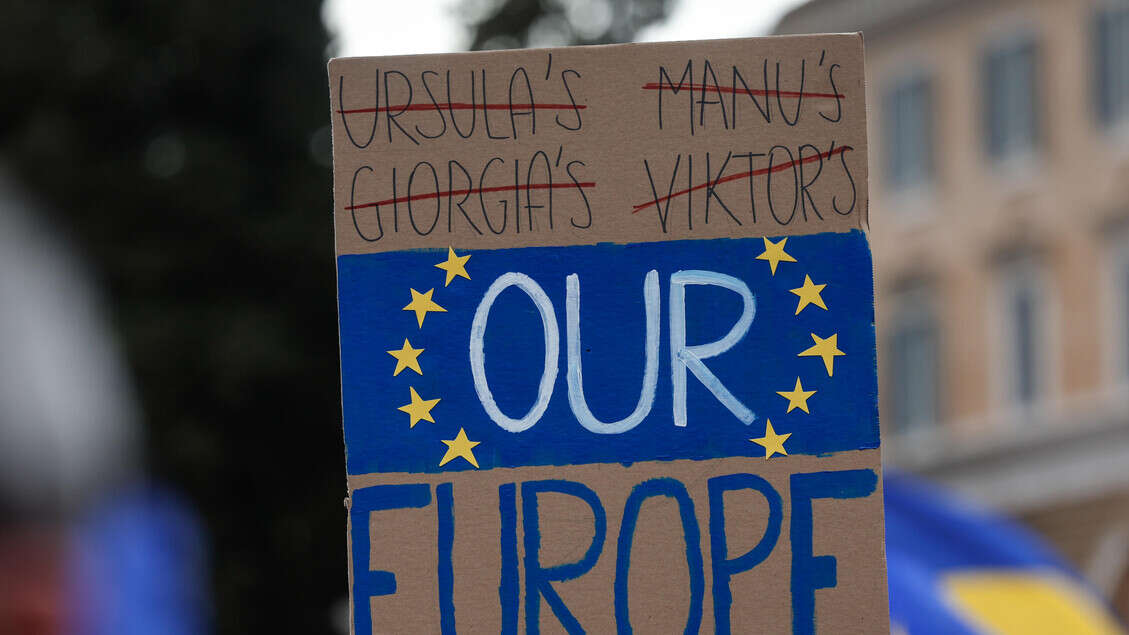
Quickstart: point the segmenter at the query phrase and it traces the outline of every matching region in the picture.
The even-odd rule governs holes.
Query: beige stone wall
[[[885,458],[1014,515],[1045,537],[1105,594],[1123,619],[1129,620],[1129,313],[1124,267],[1129,263],[1129,116],[1111,128],[1099,121],[1093,98],[1093,20],[1097,9],[1116,5],[1118,0],[1000,0],[988,2],[946,0],[815,0],[785,19],[779,31],[863,29],[866,35],[870,150],[870,228],[877,280],[876,312]],[[1024,32],[1038,43],[1040,138],[1036,151],[1021,161],[997,162],[985,152],[981,86],[982,58],[985,48]],[[908,282],[928,280],[940,329],[940,421],[905,434],[893,433],[888,339]],[[1040,342],[1047,381],[1041,398],[1028,408],[1016,408],[1006,396],[1007,354],[1003,291],[1006,254],[1021,251],[1042,271],[1048,322]],[[894,83],[917,72],[932,77],[934,177],[927,186],[904,192],[891,187],[887,173],[885,96]]]
[[[1047,341],[1049,382],[1045,407],[1058,410],[1064,402],[1100,392],[1113,381],[1110,356],[1119,352],[1108,340],[1108,285],[1103,284],[1103,265],[1110,246],[1109,223],[1129,211],[1129,135],[1101,127],[1091,102],[1089,21],[1100,0],[1029,1],[974,3],[867,39],[871,145],[871,234],[877,274],[877,321],[880,343],[896,304],[895,288],[906,279],[925,275],[934,281],[942,325],[942,423],[958,435],[978,434],[1004,417],[1000,343],[991,328],[999,310],[995,259],[1005,248],[1024,247],[1036,250],[1048,276],[1052,316]],[[980,78],[981,53],[986,45],[1022,30],[1033,33],[1040,45],[1041,144],[1027,161],[1000,164],[987,156],[982,141]],[[885,176],[883,97],[891,82],[918,69],[932,75],[935,121],[935,177],[930,187],[916,192],[893,192]],[[888,379],[888,362],[879,345],[880,379]]]
[[[1090,27],[1094,11],[1104,0],[1019,0],[1011,2],[968,3],[934,18],[886,31],[867,41],[869,124],[871,136],[871,235],[876,269],[880,383],[889,385],[889,361],[882,345],[898,303],[897,287],[907,279],[932,279],[941,328],[940,426],[923,441],[941,446],[933,453],[940,463],[959,446],[974,448],[988,438],[1006,455],[1022,457],[1029,419],[1041,417],[1050,425],[1086,427],[1100,411],[1107,419],[1125,418],[1125,379],[1115,368],[1127,345],[1120,334],[1127,331],[1110,269],[1112,251],[1129,244],[1129,233],[1120,228],[1129,217],[1129,127],[1103,127],[1092,104]],[[1122,618],[1129,615],[1129,488],[1115,487],[1089,496],[1052,496],[1024,509],[1019,518],[1048,539],[1106,595]],[[980,89],[981,54],[987,44],[1023,30],[1034,34],[1040,45],[1041,142],[1035,153],[1019,164],[998,164],[984,152]],[[1051,318],[1044,341],[1049,388],[1034,410],[1016,413],[1003,398],[1003,352],[996,324],[1001,320],[999,254],[1016,247],[1034,250],[1046,276]],[[933,76],[935,175],[929,188],[910,193],[893,191],[885,174],[883,96],[893,81],[920,70]],[[886,390],[881,413],[887,425],[891,415]],[[959,476],[960,466],[942,469]]]

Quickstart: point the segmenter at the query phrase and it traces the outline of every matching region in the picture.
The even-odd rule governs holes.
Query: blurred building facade
[[[928,476],[1011,513],[1048,537],[1111,600],[1123,618],[1129,617],[1129,0],[812,0],[782,18],[777,33],[864,31],[866,42],[870,148],[871,238],[876,272],[881,412],[887,463]]]

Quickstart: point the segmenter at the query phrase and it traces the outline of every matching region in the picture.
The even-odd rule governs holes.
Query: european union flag
[[[466,251],[443,262],[436,251],[406,251],[338,257],[344,414],[348,473],[432,472],[530,466],[713,458],[780,454],[819,455],[878,448],[871,262],[864,234],[857,231],[768,240],[759,238]],[[467,460],[448,461],[441,441]],[[767,446],[748,441],[765,433]]]
[[[887,541],[887,560],[892,632],[913,635],[1058,635],[1115,634],[1124,632],[1086,583],[1043,543],[1013,523],[959,501],[911,477],[888,471],[884,480]]]

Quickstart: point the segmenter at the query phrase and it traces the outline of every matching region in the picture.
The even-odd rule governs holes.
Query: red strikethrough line
[[[517,186],[503,186],[454,190],[450,190],[443,192],[434,192],[388,199],[359,205],[346,206],[345,210],[353,210],[434,198],[454,196],[522,190],[535,190],[569,188],[573,187],[588,188],[596,188],[596,182],[532,184]]]
[[[422,111],[429,110],[472,110],[476,109],[495,110],[507,110],[511,109],[518,110],[553,110],[586,109],[587,105],[559,104],[552,103],[546,104],[480,104],[460,102],[443,103],[395,105],[376,108],[363,108],[338,110],[338,114],[349,114],[383,112],[391,111],[396,112]]]
[[[771,168],[764,168],[731,175],[709,182],[675,192],[651,201],[633,206],[633,214],[649,206],[708,187],[713,187],[725,183],[789,169],[796,165],[829,158],[833,155],[852,150],[852,146],[842,146],[824,153],[772,166]]]
[[[681,87],[669,84],[651,82],[641,87],[645,90],[686,90],[719,93],[732,93],[762,96],[776,96],[794,98],[804,97],[809,98],[834,99],[845,99],[846,95],[838,93],[828,93],[753,89],[719,86],[699,84],[691,84]]]

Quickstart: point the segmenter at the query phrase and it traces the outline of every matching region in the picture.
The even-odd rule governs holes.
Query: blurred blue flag
[[[95,509],[75,527],[73,538],[73,623],[67,631],[72,635],[204,635],[208,630],[207,608],[206,555],[203,533],[194,512],[178,498],[158,489],[139,489],[120,494]]]
[[[904,474],[888,472],[884,481],[888,568],[892,632],[910,635],[1112,634],[1125,632],[1096,593],[1049,548],[1019,526],[968,505]]]

